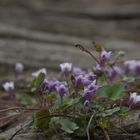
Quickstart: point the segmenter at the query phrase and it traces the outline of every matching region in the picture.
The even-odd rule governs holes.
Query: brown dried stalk
[[[75,47],[80,49],[81,51],[85,52],[91,56],[97,63],[100,63],[98,59],[94,56],[92,52],[83,46],[79,44],[76,44]]]

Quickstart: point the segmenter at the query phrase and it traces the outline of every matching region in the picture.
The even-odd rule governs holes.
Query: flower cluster
[[[111,117],[116,115],[121,116],[126,116],[126,113],[135,107],[136,104],[140,103],[140,96],[138,93],[140,90],[140,77],[135,74],[140,74],[140,61],[136,60],[123,61],[123,64],[117,64],[118,60],[120,60],[118,56],[112,55],[112,51],[107,51],[99,46],[96,46],[96,50],[98,53],[98,57],[95,56],[87,50],[81,46],[80,47],[81,49],[89,54],[96,62],[95,66],[88,70],[84,70],[78,67],[74,67],[73,63],[68,63],[68,62],[60,64],[61,73],[58,79],[54,77],[56,79],[49,79],[46,68],[42,68],[32,73],[34,79],[30,85],[32,89],[31,90],[36,96],[36,102],[35,106],[39,107],[34,111],[35,114],[33,123],[35,122],[34,126],[41,128],[40,130],[46,129],[45,130],[46,133],[52,132],[61,132],[65,135],[74,133],[74,136],[85,135],[83,136],[88,136],[88,140],[89,138],[90,132],[95,132],[97,127],[102,129],[107,127]],[[15,90],[18,86],[17,85],[15,89],[16,82],[6,82],[3,84],[3,88],[9,97],[10,96],[16,98],[15,94]],[[23,63],[17,63],[15,66],[15,70],[16,76],[15,80],[21,81],[17,78],[22,75],[24,68]],[[126,97],[128,102],[126,105]],[[84,133],[86,128],[86,134]],[[95,126],[90,126],[93,124]],[[58,129],[61,128],[61,131]],[[29,85],[28,88],[29,91]],[[80,133],[83,132],[83,134]],[[97,134],[94,135],[97,136]]]

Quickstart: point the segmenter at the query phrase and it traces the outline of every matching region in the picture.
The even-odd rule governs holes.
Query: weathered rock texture
[[[34,66],[38,67],[45,66],[51,68],[56,68],[59,63],[66,61],[72,61],[76,65],[84,67],[88,67],[94,65],[90,58],[89,61],[87,56],[75,48],[74,49],[74,44],[79,43],[84,44],[89,47],[92,46],[90,42],[93,39],[102,42],[106,46],[111,49],[123,49],[127,50],[130,55],[134,55],[138,56],[139,54],[140,20],[140,1],[136,0],[92,0],[72,0],[68,1],[64,0],[30,0],[26,1],[20,0],[1,0],[0,3],[0,63],[3,64],[12,64],[12,65],[18,61],[20,61],[29,66]]]

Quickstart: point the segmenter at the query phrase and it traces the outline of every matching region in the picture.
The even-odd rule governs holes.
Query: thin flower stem
[[[65,75],[65,79],[67,83],[68,87],[68,88],[69,96],[71,92],[70,91],[70,85],[69,80],[67,75]]]
[[[90,118],[90,119],[88,123],[86,131],[87,133],[88,140],[90,140],[90,132],[89,131],[90,125],[94,116],[94,113]]]

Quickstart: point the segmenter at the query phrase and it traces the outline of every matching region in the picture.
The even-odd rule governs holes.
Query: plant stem
[[[106,140],[110,140],[110,138],[107,131],[103,128],[101,128],[105,136]]]
[[[90,135],[89,131],[90,125],[94,116],[94,113],[90,118],[90,119],[88,123],[86,131],[87,133],[88,140],[90,140]]]
[[[39,110],[39,108],[31,108],[19,107],[11,107],[13,108],[9,108],[1,110],[0,109],[0,113],[2,113],[12,110]]]
[[[78,48],[82,51],[85,52],[91,56],[98,64],[100,63],[98,59],[95,57],[91,51],[79,44],[77,44],[74,46]]]

